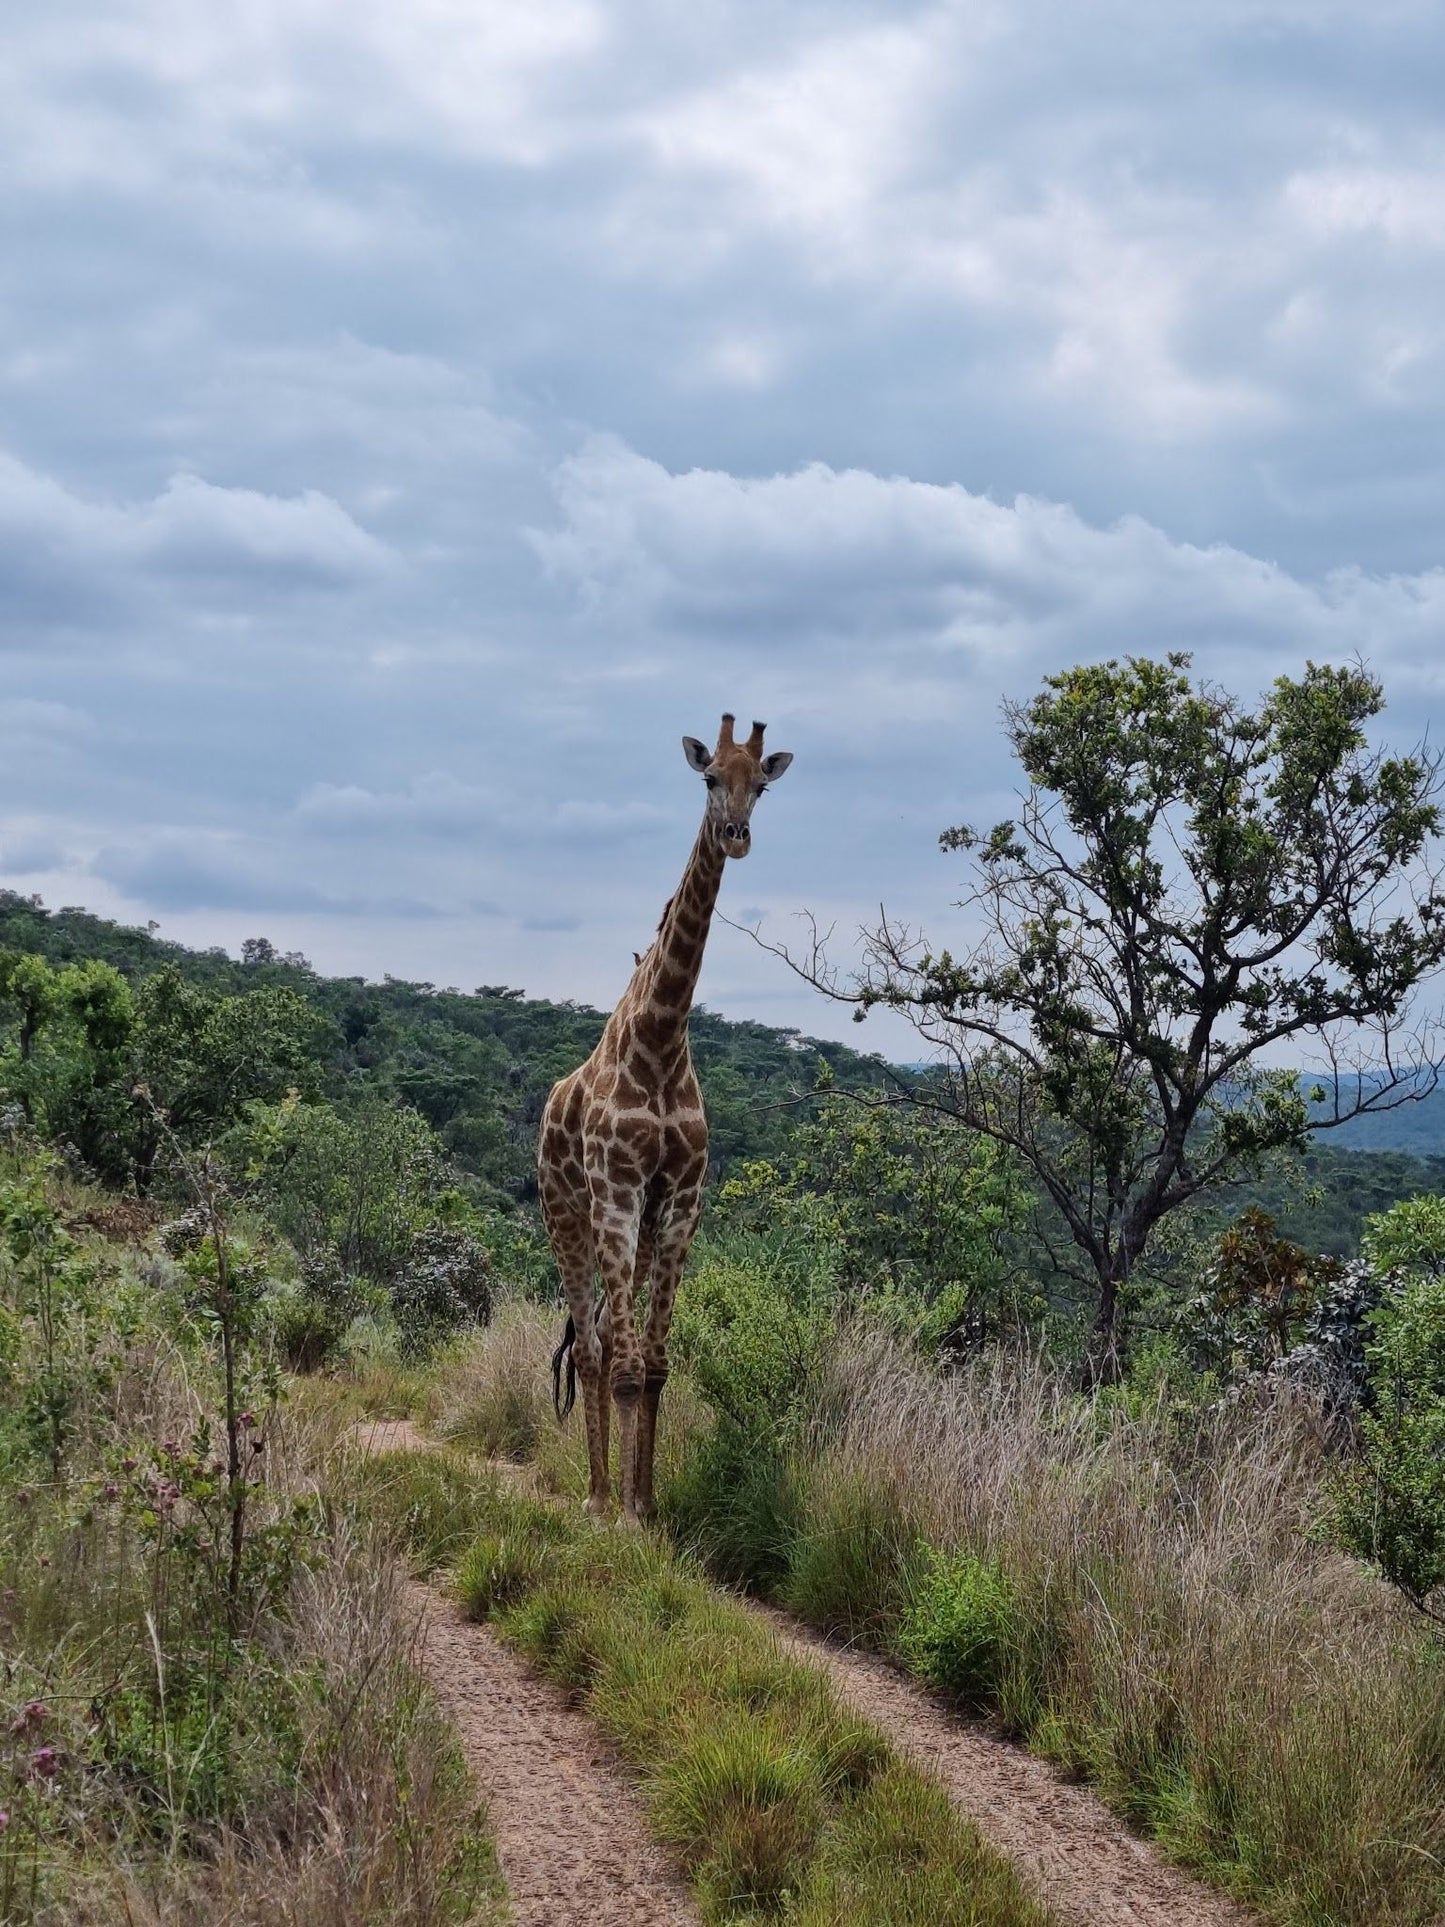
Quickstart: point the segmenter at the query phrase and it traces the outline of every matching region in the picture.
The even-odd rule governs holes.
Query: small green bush
[[[300,1374],[316,1372],[339,1357],[351,1320],[349,1312],[302,1291],[277,1294],[268,1303],[270,1331],[289,1370]]]
[[[1016,1608],[1012,1586],[998,1564],[966,1550],[948,1555],[933,1553],[917,1578],[897,1630],[897,1650],[911,1671],[950,1694],[962,1705],[982,1711],[995,1701],[1015,1626]]]
[[[1374,1563],[1411,1604],[1434,1619],[1445,1620],[1445,1385],[1445,1277],[1428,1272],[1412,1279],[1373,1314],[1374,1336],[1367,1349],[1373,1408],[1361,1418],[1359,1459],[1337,1482],[1332,1513],[1335,1533],[1344,1548]]]

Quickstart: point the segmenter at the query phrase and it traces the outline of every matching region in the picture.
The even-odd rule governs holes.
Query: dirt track
[[[1125,1827],[1088,1789],[1062,1781],[1043,1761],[948,1712],[927,1693],[880,1659],[833,1645],[784,1614],[762,1608],[786,1651],[825,1668],[843,1699],[889,1735],[898,1750],[934,1777],[1062,1920],[1084,1927],[1251,1927],[1252,1915],[1172,1866]]]
[[[517,1927],[689,1927],[700,1919],[681,1872],[651,1836],[629,1770],[590,1720],[569,1705],[562,1689],[538,1677],[486,1627],[465,1621],[454,1602],[436,1588],[412,1581],[407,1598],[418,1620],[420,1656],[433,1689],[455,1724],[467,1763],[484,1792]],[[367,1453],[431,1449],[432,1443],[408,1419],[361,1424],[354,1435]]]
[[[568,1706],[562,1690],[537,1678],[483,1626],[470,1624],[435,1590],[414,1582],[408,1593],[419,1616],[422,1659],[435,1692],[456,1724],[467,1762],[485,1793],[517,1927],[667,1927],[699,1920],[682,1876],[653,1841],[626,1768],[586,1716]]]
[[[484,1627],[467,1624],[444,1594],[416,1583],[410,1593],[423,1626],[422,1656],[435,1690],[457,1724],[467,1760],[486,1792],[519,1927],[665,1927],[699,1919],[678,1870],[651,1840],[627,1767],[586,1717],[568,1706],[562,1691],[538,1679]],[[1254,1916],[1164,1861],[1085,1788],[1062,1781],[1044,1762],[943,1709],[931,1696],[880,1659],[832,1645],[783,1613],[756,1607],[789,1653],[826,1669],[844,1700],[888,1734],[898,1751],[928,1771],[1070,1927],[1249,1927]],[[405,1419],[357,1428],[363,1450],[428,1449],[432,1443]],[[507,1475],[526,1478],[525,1469],[508,1465]]]

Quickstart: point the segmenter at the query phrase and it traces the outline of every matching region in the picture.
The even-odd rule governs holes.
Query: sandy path
[[[625,1768],[591,1724],[481,1627],[467,1625],[443,1602],[428,1627],[427,1665],[437,1691],[459,1724],[469,1762],[490,1795],[502,1863],[516,1899],[518,1922],[589,1922],[606,1927],[625,1916],[603,1911],[603,1887],[639,1924],[697,1920],[681,1881],[646,1843],[645,1825]],[[1255,1916],[1162,1859],[1086,1788],[1064,1781],[1044,1762],[953,1712],[880,1658],[837,1646],[781,1611],[755,1606],[787,1652],[826,1670],[844,1701],[886,1733],[897,1749],[933,1777],[1064,1923],[1074,1927],[1254,1927]],[[357,1427],[358,1439],[368,1451],[436,1448],[408,1419]],[[606,1874],[583,1904],[576,1886],[595,1854]],[[553,1845],[560,1819],[576,1805],[578,1828],[563,1845]],[[529,1468],[499,1464],[496,1469],[525,1480]],[[539,1813],[546,1851],[538,1853]],[[584,1776],[570,1791],[581,1760]]]
[[[538,1677],[484,1626],[470,1623],[440,1590],[413,1580],[406,1592],[417,1619],[420,1656],[430,1684],[457,1729],[464,1756],[485,1796],[517,1927],[690,1927],[700,1919],[682,1875],[651,1836],[633,1778],[610,1744],[585,1715],[569,1706],[564,1690]],[[370,1453],[434,1447],[408,1420],[365,1422],[353,1432],[362,1449]]]
[[[785,1651],[823,1667],[846,1702],[888,1734],[898,1750],[938,1781],[1061,1919],[1081,1927],[1251,1927],[1254,1916],[1161,1859],[1156,1849],[1134,1835],[1086,1788],[1062,1781],[1046,1763],[946,1710],[932,1696],[882,1660],[831,1644],[784,1613],[762,1608]]]
[[[471,1624],[437,1591],[413,1581],[408,1594],[418,1615],[421,1657],[433,1689],[456,1725],[468,1765],[484,1791],[517,1927],[678,1927],[699,1919],[682,1876],[653,1840],[625,1766],[586,1716],[568,1706],[562,1689],[539,1679],[483,1626]]]

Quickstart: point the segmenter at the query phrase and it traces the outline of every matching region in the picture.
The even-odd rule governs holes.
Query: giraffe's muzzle
[[[722,838],[725,855],[734,858],[741,858],[748,854],[751,846],[750,829],[746,822],[726,821],[723,826]]]

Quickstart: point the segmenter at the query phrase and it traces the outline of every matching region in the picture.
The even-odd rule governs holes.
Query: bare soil
[[[786,1652],[824,1668],[847,1703],[889,1735],[896,1748],[935,1779],[1062,1920],[1083,1927],[1251,1927],[1253,1915],[1162,1859],[1157,1850],[1130,1832],[1087,1788],[1064,1781],[1044,1762],[955,1713],[881,1659],[834,1645],[782,1612],[762,1609]]]
[[[433,1590],[417,1584],[411,1590],[422,1624],[422,1655],[434,1688],[458,1726],[468,1763],[485,1789],[519,1927],[653,1927],[699,1920],[679,1871],[651,1840],[627,1767],[595,1728],[554,1686],[539,1680],[485,1628],[462,1621],[453,1605]],[[882,1659],[831,1643],[782,1612],[757,1606],[786,1653],[826,1670],[844,1701],[885,1732],[898,1751],[930,1774],[1069,1927],[1255,1927],[1255,1916],[1163,1859],[1084,1787],[1065,1781],[1046,1763],[957,1714]],[[370,1452],[436,1447],[409,1419],[358,1425],[357,1441]],[[529,1468],[496,1461],[496,1470],[525,1481]]]
[[[562,1690],[536,1677],[484,1627],[463,1621],[454,1605],[432,1589],[415,1582],[408,1591],[418,1617],[421,1656],[433,1689],[457,1726],[465,1758],[485,1794],[517,1927],[670,1927],[699,1921],[683,1877],[652,1838],[625,1765],[586,1716],[569,1706]]]
[[[467,1763],[485,1796],[517,1927],[691,1927],[700,1919],[681,1871],[652,1837],[628,1767],[588,1718],[570,1705],[563,1689],[538,1678],[484,1626],[467,1622],[444,1592],[412,1581],[407,1598],[417,1620],[419,1653],[431,1686],[455,1725]],[[358,1424],[353,1435],[367,1453],[435,1448],[409,1419]],[[526,1467],[498,1468],[525,1477]]]

